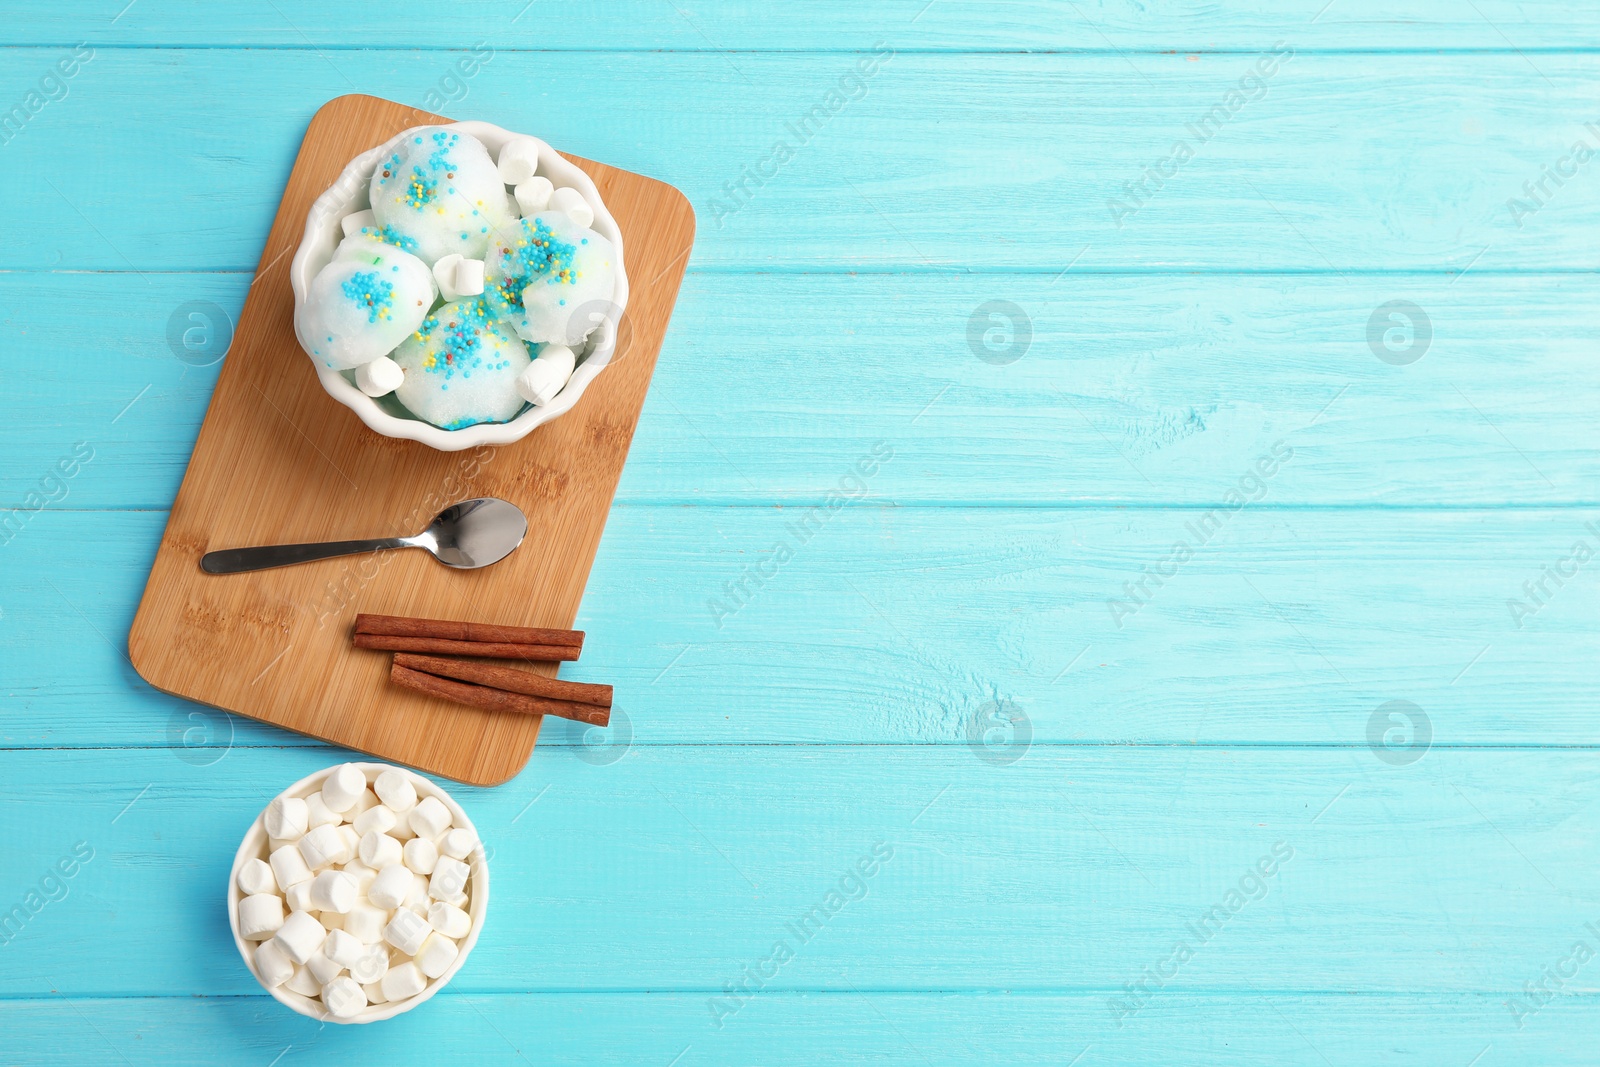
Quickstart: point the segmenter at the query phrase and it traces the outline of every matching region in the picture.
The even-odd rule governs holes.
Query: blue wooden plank
[[[766,985],[775,990],[1029,990],[1115,993],[1188,943],[1179,989],[1508,993],[1565,953],[1600,910],[1587,856],[1600,819],[1600,753],[1435,748],[1403,767],[1361,750],[1124,748],[1036,749],[1007,766],[960,748],[637,747],[606,766],[541,748],[520,778],[500,789],[455,791],[493,850],[493,901],[482,939],[452,985],[460,991],[720,991],[788,939],[792,955]],[[255,987],[232,948],[220,905],[234,848],[257,810],[282,786],[327,763],[315,750],[236,750],[214,765],[196,768],[166,751],[0,752],[0,786],[11,837],[0,893],[9,912],[78,841],[94,852],[59,900],[41,903],[4,948],[3,996],[247,994]],[[1141,1024],[1145,1002],[1121,1021]]]
[[[1221,512],[1205,546],[1193,531],[1209,525],[1199,510],[899,509],[860,503],[803,523],[794,510],[626,507],[613,511],[577,622],[589,635],[582,662],[563,667],[563,677],[613,683],[636,743],[966,744],[997,707],[1025,718],[1035,741],[1060,744],[1294,744],[1366,746],[1368,721],[1388,700],[1409,700],[1433,720],[1439,744],[1597,745],[1592,664],[1600,639],[1591,604],[1595,563],[1580,564],[1572,546],[1600,549],[1600,517],[1581,510]],[[7,696],[0,742],[13,747],[183,745],[192,705],[153,693],[130,671],[123,644],[165,517],[158,513],[44,513],[0,553],[0,662]],[[340,574],[337,562],[304,567],[307,596],[298,626],[317,626],[321,589]],[[302,744],[290,734],[237,723],[239,744]],[[421,557],[391,562],[385,581],[404,583],[407,568],[435,565]],[[539,744],[582,742],[550,723]],[[269,665],[273,651],[243,646],[238,653]],[[1193,541],[1194,558],[1178,562],[1172,546]]]
[[[228,1053],[246,1064],[347,1060],[430,1067],[437,1063],[635,1064],[762,1064],[801,1067],[822,1063],[869,1063],[895,1067],[993,1063],[1062,1066],[1078,1055],[1081,1067],[1139,1063],[1189,1067],[1225,1063],[1242,1067],[1324,1067],[1335,1064],[1487,1063],[1536,1067],[1580,1061],[1596,1039],[1596,998],[1587,992],[1562,995],[1518,1028],[1503,995],[1325,995],[1244,990],[1220,995],[1171,990],[1123,1029],[1112,1027],[1101,995],[985,993],[963,995],[864,991],[794,994],[764,992],[722,1030],[707,1030],[705,996],[681,994],[453,994],[448,990],[417,1010],[377,1027],[320,1027],[261,997],[0,1000],[0,1021],[9,1049],[30,1064],[76,1067],[90,1057],[174,1067],[220,1063],[219,1034],[227,1034]]]
[[[823,499],[880,440],[895,450],[867,485],[872,498],[901,505],[1220,505],[1261,453],[1281,439],[1295,454],[1255,506],[1595,504],[1600,386],[1592,372],[1592,339],[1600,329],[1600,280],[1593,275],[1361,276],[1090,276],[1058,283],[1039,275],[801,275],[696,273],[687,278],[617,498],[623,503],[776,503],[805,507]],[[220,317],[222,331],[241,306],[250,275],[0,274],[0,296],[15,330],[0,342],[1,359],[51,353],[0,393],[0,425],[9,460],[0,470],[0,504],[79,508],[166,508],[174,497],[218,370],[216,350],[171,345],[168,331]],[[50,474],[80,444],[94,453],[68,480]],[[1383,307],[1396,298],[1413,302],[1424,336]],[[354,418],[330,400],[327,418]],[[75,311],[86,303],[98,311],[85,322]],[[819,326],[816,307],[835,317]]]
[[[1536,78],[1521,54],[1147,56],[1133,69],[1123,56],[896,54],[861,79],[855,54],[757,54],[740,57],[654,53],[509,53],[482,69],[453,113],[539,134],[560,148],[671,181],[689,196],[701,218],[693,264],[703,268],[809,270],[1115,270],[1597,270],[1600,254],[1585,236],[1600,212],[1571,150],[1579,138],[1594,150],[1592,90],[1600,65],[1597,54],[1544,54]],[[252,270],[308,118],[328,98],[357,90],[418,104],[452,61],[433,52],[103,49],[73,78],[67,97],[43,106],[5,146],[8,196],[32,205],[0,235],[0,269]],[[16,48],[5,54],[20,98],[63,57],[60,48]],[[1550,180],[1546,165],[1578,177]],[[1408,166],[1393,165],[1400,144]]]
[[[1253,49],[1282,36],[1312,48],[1378,50],[1411,48],[1564,49],[1600,47],[1600,19],[1591,8],[1549,0],[1477,0],[1471,5],[1411,4],[1400,10],[1381,0],[1244,0],[1224,6],[1194,0],[1151,5],[1123,0],[1099,0],[1067,6],[1045,0],[1018,0],[999,6],[967,0],[885,0],[867,5],[840,0],[779,7],[728,0],[665,4],[648,0],[626,0],[551,12],[521,0],[461,0],[446,7],[414,0],[387,4],[384,18],[352,21],[347,11],[308,0],[286,0],[261,7],[164,4],[124,11],[88,0],[71,0],[11,21],[0,32],[0,43],[80,42],[150,45],[250,45],[338,50],[359,47],[468,47],[486,39],[497,48],[733,50],[862,49],[886,38],[902,49],[1055,51],[1060,50],[1130,51]]]

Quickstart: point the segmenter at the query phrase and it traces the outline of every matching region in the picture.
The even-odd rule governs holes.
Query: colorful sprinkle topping
[[[437,182],[427,179],[419,167],[413,167],[413,173],[407,190],[404,196],[400,198],[409,206],[414,209],[420,209],[435,199],[437,195]]]
[[[345,295],[360,306],[367,308],[369,324],[389,318],[393,300],[393,284],[380,278],[376,272],[358,272],[343,283],[342,288]]]

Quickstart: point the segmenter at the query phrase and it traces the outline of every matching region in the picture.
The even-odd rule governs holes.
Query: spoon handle
[[[374,539],[272,546],[253,547],[216,551],[205,554],[200,561],[202,570],[215,574],[227,574],[264,569],[370,551],[414,546],[410,538],[380,538]]]

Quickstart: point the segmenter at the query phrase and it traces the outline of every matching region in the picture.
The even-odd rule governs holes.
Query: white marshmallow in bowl
[[[305,301],[295,309],[295,331],[303,346],[317,364],[335,370],[351,370],[388,354],[419,326],[435,299],[435,284],[429,266],[415,255],[361,231],[341,241],[331,261],[312,279]]]
[[[296,965],[273,939],[262,942],[256,951],[255,959],[257,970],[268,989],[281,985],[293,976]]]
[[[404,373],[398,365],[386,356],[382,356],[357,368],[355,373],[357,387],[367,396],[377,398],[393,392],[404,381]]]
[[[550,180],[542,176],[535,176],[515,186],[514,197],[522,216],[529,216],[545,210],[549,205],[555,189]]]
[[[274,941],[289,959],[298,965],[304,965],[318,951],[325,940],[327,932],[320,922],[308,912],[297,911],[291,913],[275,933]]]
[[[290,797],[278,797],[268,806],[264,819],[267,832],[271,838],[297,840],[308,828],[308,811],[306,799]]]
[[[300,883],[310,881],[313,872],[304,860],[297,843],[283,846],[271,853],[269,862],[279,886],[287,889]]]
[[[495,313],[508,321],[521,339],[538,344],[555,343],[578,347],[599,324],[589,312],[608,306],[615,288],[617,257],[610,241],[562,211],[552,209],[515,221],[492,247],[488,257],[485,296]]]
[[[242,934],[248,940],[264,940],[275,935],[285,922],[283,899],[275,893],[257,893],[244,898],[239,904],[239,922]]]
[[[276,894],[279,890],[276,878],[269,864],[261,859],[253,859],[240,870],[237,880],[241,891],[247,895],[258,894]]]
[[[391,768],[379,773],[374,784],[374,790],[382,802],[395,812],[408,811],[418,803],[418,795],[412,780],[397,769]]]
[[[507,141],[500,150],[497,162],[498,174],[504,185],[519,186],[532,179],[538,168],[541,149],[548,151],[547,146],[537,138],[526,136],[517,136]]]
[[[581,227],[589,228],[594,220],[594,211],[579,191],[570,187],[564,187],[553,190],[546,210],[563,212]]]
[[[504,184],[484,145],[470,134],[437,127],[423,127],[412,131],[376,168],[369,187],[372,209],[379,223],[415,242],[417,255],[430,264],[449,254],[458,253],[469,258],[482,259],[492,231],[509,221]]]
[[[374,906],[387,910],[392,910],[400,907],[410,893],[412,884],[412,872],[397,862],[380,870],[376,878],[368,890],[368,898]]]
[[[348,976],[338,976],[322,988],[321,997],[331,1014],[339,1019],[352,1019],[367,1007],[368,1001],[366,995],[361,986]]]
[[[576,355],[570,347],[558,344],[541,345],[538,355],[518,377],[516,383],[517,392],[523,399],[536,406],[542,406],[551,402],[569,380],[576,366]]]
[[[353,764],[347,763],[335,768],[324,781],[320,794],[326,807],[336,813],[343,813],[350,810],[366,790],[366,780],[361,771]]]

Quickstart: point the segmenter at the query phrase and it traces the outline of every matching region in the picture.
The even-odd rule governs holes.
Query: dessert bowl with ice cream
[[[466,813],[442,788],[409,770],[376,763],[346,763],[304,778],[276,797],[254,821],[234,859],[227,906],[236,944],[250,972],[275,999],[303,1015],[334,1023],[365,1023],[390,1018],[426,1001],[452,978],[475,945],[486,916],[489,889],[486,851]]]
[[[378,432],[450,450],[516,441],[540,425],[568,411],[613,356],[628,295],[621,232],[586,173],[538,140],[477,121],[413,128],[352,160],[336,183],[313,204],[302,241],[290,268],[296,334],[327,391]]]

